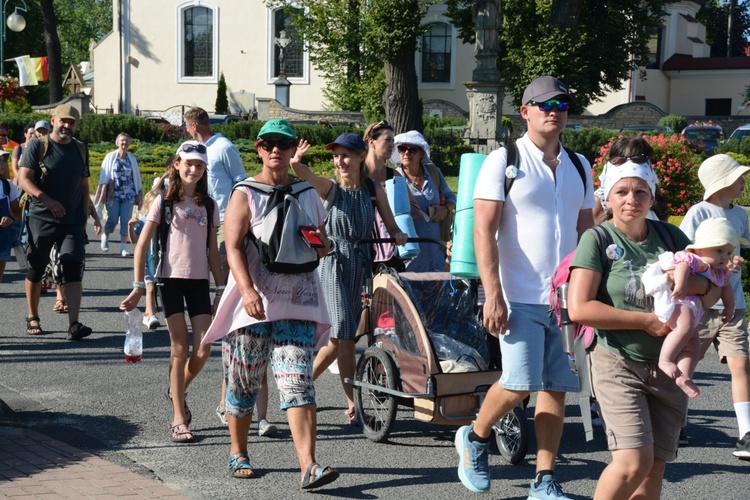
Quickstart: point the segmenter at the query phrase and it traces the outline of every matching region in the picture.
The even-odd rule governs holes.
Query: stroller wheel
[[[390,433],[396,417],[397,401],[395,396],[372,389],[355,385],[353,389],[354,393],[355,409],[365,436],[372,441],[381,442],[385,440]],[[396,369],[392,360],[386,352],[377,347],[369,347],[364,352],[357,365],[355,377],[357,381],[390,389],[396,391]]]
[[[527,453],[529,444],[529,433],[528,422],[524,410],[517,405],[513,410],[500,419],[497,424],[493,427],[497,446],[501,455],[513,465],[520,463],[525,457]]]

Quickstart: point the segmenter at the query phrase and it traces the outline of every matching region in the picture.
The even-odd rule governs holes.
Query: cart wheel
[[[365,437],[375,442],[382,442],[388,437],[396,417],[397,401],[395,396],[355,385],[353,389],[354,393],[355,408]],[[392,360],[386,352],[377,347],[368,347],[358,362],[355,376],[358,381],[387,388],[392,390],[396,390],[396,369]]]
[[[527,453],[529,444],[529,435],[528,422],[522,407],[516,406],[513,410],[504,416],[493,428],[495,435],[496,443],[501,455],[513,465],[520,463],[525,457]]]

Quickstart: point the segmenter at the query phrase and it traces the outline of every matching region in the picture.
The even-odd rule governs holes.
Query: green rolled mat
[[[473,232],[474,224],[473,194],[477,176],[487,155],[472,153],[468,153],[461,156],[458,186],[456,210],[454,225],[452,252],[450,267],[450,274],[465,278],[479,278],[479,272],[475,256]]]

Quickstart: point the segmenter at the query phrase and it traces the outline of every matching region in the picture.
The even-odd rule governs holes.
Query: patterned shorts
[[[316,403],[313,379],[313,349],[316,324],[310,321],[290,320],[258,323],[229,333],[222,341],[222,357],[227,382],[226,411],[235,418],[242,418],[252,414],[258,391],[269,361],[277,384],[282,410]]]

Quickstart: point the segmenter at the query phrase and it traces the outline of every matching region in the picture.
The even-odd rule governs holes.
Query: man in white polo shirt
[[[589,162],[578,154],[583,173],[579,172],[569,152],[564,149],[559,139],[567,121],[567,112],[572,99],[566,86],[552,76],[543,76],[534,80],[525,90],[520,111],[527,124],[527,133],[516,142],[518,157],[515,168],[507,165],[507,151],[504,147],[491,153],[485,161],[476,182],[474,197],[475,226],[474,235],[477,261],[486,295],[484,307],[484,325],[492,335],[499,336],[502,355],[503,371],[500,381],[489,390],[474,424],[459,428],[455,441],[460,457],[458,472],[462,483],[473,492],[487,492],[490,488],[487,446],[493,425],[532,392],[538,392],[536,401],[535,428],[538,446],[536,476],[530,487],[529,498],[566,499],[553,474],[556,456],[562,434],[565,392],[578,391],[578,378],[571,370],[554,315],[549,315],[549,298],[551,277],[559,262],[576,247],[579,235],[593,225],[594,194]],[[512,189],[506,194],[506,177],[513,177]]]

